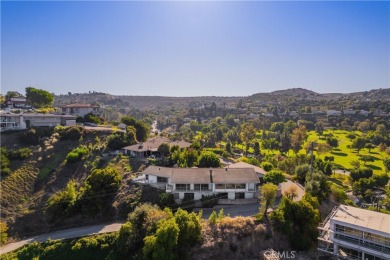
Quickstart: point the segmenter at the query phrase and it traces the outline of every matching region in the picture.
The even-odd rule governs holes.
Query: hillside
[[[84,128],[81,140],[61,140],[56,132],[51,132],[36,145],[24,145],[21,138],[25,132],[2,134],[2,146],[10,150],[17,148],[29,148],[32,152],[29,158],[22,160],[11,160],[11,167],[13,172],[1,180],[1,189],[0,198],[2,202],[1,220],[7,223],[9,227],[9,233],[11,237],[22,237],[46,231],[91,223],[103,222],[124,217],[135,204],[143,200],[151,201],[158,193],[150,189],[145,189],[129,182],[132,175],[131,165],[136,172],[141,165],[137,163],[133,163],[126,157],[112,156],[104,151],[105,142],[110,133],[86,130]],[[77,189],[81,188],[86,179],[90,174],[92,169],[98,165],[102,167],[109,166],[117,170],[123,176],[118,193],[109,195],[109,203],[94,215],[85,215],[81,210],[70,217],[65,218],[61,217],[52,219],[46,211],[48,199],[58,192],[63,190],[71,180],[75,181]],[[69,152],[80,146],[88,147],[88,153],[82,160],[72,163],[66,163],[66,157]]]

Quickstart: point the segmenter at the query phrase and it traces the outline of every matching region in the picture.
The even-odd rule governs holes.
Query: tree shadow
[[[341,149],[337,148],[333,148],[333,151],[341,151]]]
[[[331,154],[339,156],[344,156],[344,157],[349,155],[346,153],[340,152],[336,152],[332,151]]]
[[[370,164],[366,164],[365,166],[372,169],[373,170],[382,170],[382,168],[378,166]]]

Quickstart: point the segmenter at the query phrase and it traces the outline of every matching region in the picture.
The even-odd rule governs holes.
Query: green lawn
[[[353,161],[359,160],[360,156],[364,155],[368,155],[374,157],[375,161],[373,162],[367,162],[365,166],[372,168],[375,173],[379,173],[384,171],[383,159],[386,153],[380,153],[377,148],[371,149],[371,153],[368,152],[368,149],[362,149],[358,155],[355,150],[347,147],[353,143],[345,136],[351,132],[343,130],[325,130],[323,134],[327,134],[332,133],[334,137],[338,139],[339,143],[339,147],[334,149],[330,152],[325,154],[321,154],[320,157],[322,160],[326,156],[333,156],[335,163],[340,165],[345,168],[351,168],[350,162]],[[315,141],[316,142],[325,142],[325,137],[320,138],[315,131],[308,131],[308,137],[307,142]],[[261,148],[261,153],[272,154],[280,154],[280,152],[275,150],[273,151]],[[261,130],[256,133],[257,137],[254,141],[258,141],[261,145]],[[242,144],[238,144],[234,146],[240,149],[245,150],[245,146]],[[353,131],[357,136],[361,136],[363,134],[359,131]],[[302,149],[299,152],[299,154],[306,154],[306,150]],[[294,153],[291,149],[287,155],[293,155]],[[249,148],[249,153],[253,153],[253,148]],[[313,154],[318,157],[316,150]],[[221,145],[225,146],[225,143],[221,141]],[[362,166],[365,162],[360,161]]]

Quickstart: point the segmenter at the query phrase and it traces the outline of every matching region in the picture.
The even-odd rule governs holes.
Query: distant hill
[[[375,89],[363,92],[345,93],[328,93],[322,94],[309,90],[301,88],[290,88],[292,89],[280,90],[267,93],[257,93],[250,96],[238,97],[207,96],[189,97],[146,96],[132,96],[123,95],[117,96],[109,94],[93,92],[91,93],[78,93],[66,95],[55,95],[55,106],[72,103],[97,103],[101,105],[106,105],[121,108],[131,108],[143,110],[152,109],[171,108],[196,108],[215,102],[217,106],[229,106],[234,107],[240,99],[250,101],[282,101],[286,98],[293,98],[297,100],[326,100],[351,99],[364,101],[371,100],[381,100],[383,101],[390,100],[390,89]]]

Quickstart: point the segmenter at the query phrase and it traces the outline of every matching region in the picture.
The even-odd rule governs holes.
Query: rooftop
[[[359,208],[344,205],[340,205],[333,217],[330,219],[337,221],[347,223],[353,225],[362,227],[381,232],[387,233],[387,236],[390,237],[390,215],[374,211],[367,210]]]
[[[163,137],[156,137],[145,141],[147,142],[140,143],[122,148],[126,150],[142,152],[143,151],[157,151],[158,147],[162,144],[167,142],[170,146],[177,145],[181,148],[185,148],[190,147],[191,144],[187,142],[183,141],[171,141],[170,139]]]
[[[63,105],[60,107],[67,108],[89,108],[100,107],[99,105],[87,104],[66,104],[68,105]]]
[[[150,166],[143,171],[144,174],[153,175],[170,178],[172,183],[187,183],[204,184],[213,182],[219,184],[242,183],[259,183],[259,180],[253,168],[237,168],[233,169],[211,168],[213,169],[205,168],[173,168],[153,166]],[[210,173],[211,171],[212,182],[210,178]]]
[[[261,173],[259,174],[265,175],[267,172],[263,169],[259,167],[243,162],[239,162],[232,164],[226,167],[227,168],[252,168],[254,169],[256,173]]]

